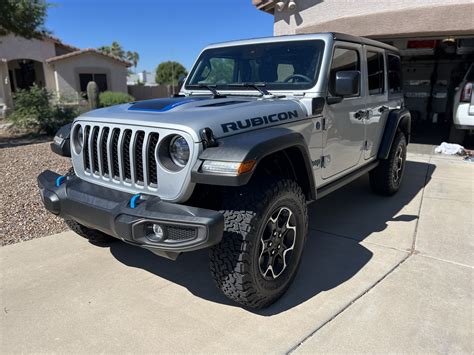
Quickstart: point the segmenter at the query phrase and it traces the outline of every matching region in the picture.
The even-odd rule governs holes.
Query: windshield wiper
[[[272,94],[265,88],[266,84],[262,82],[244,82],[240,83],[236,83],[226,85],[230,87],[242,87],[253,88],[260,92],[263,96],[272,96]]]
[[[190,84],[192,85],[187,85],[187,88],[204,88],[212,92],[213,96],[213,98],[225,98],[226,96],[219,93],[216,89],[217,85],[198,84]]]

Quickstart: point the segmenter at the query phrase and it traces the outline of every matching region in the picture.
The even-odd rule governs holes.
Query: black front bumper
[[[130,204],[133,195],[93,184],[72,176],[62,178],[56,173],[49,171],[45,171],[37,177],[38,184],[44,205],[51,212],[65,219],[72,219],[90,228],[96,229],[126,242],[146,248],[159,255],[174,259],[182,252],[206,248],[218,243],[222,237],[224,225],[223,215],[217,211],[187,206],[166,202],[155,196],[142,195],[133,209]],[[158,242],[149,237],[152,230],[152,224],[159,224],[164,231],[165,238]]]

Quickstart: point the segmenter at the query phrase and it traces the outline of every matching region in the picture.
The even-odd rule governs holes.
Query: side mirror
[[[72,122],[60,128],[54,137],[53,141],[50,145],[51,150],[55,153],[61,156],[67,157],[71,157],[70,142],[70,134],[72,126]]]
[[[351,96],[359,94],[360,84],[360,71],[340,71],[336,73],[334,88],[334,94],[337,96],[343,97],[347,96]]]

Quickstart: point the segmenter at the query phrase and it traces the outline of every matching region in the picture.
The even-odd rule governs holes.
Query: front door
[[[323,179],[334,177],[356,166],[360,163],[364,147],[365,135],[365,131],[364,122],[366,110],[365,93],[365,87],[361,84],[359,89],[359,93],[351,97],[346,97],[340,102],[327,105],[325,127],[323,156],[324,162],[324,167],[322,173]],[[336,44],[333,54],[329,80],[329,96],[332,96],[336,73],[342,71],[361,71],[361,83],[363,83],[364,72],[361,64],[363,56],[361,45],[355,44],[346,43],[342,44]]]

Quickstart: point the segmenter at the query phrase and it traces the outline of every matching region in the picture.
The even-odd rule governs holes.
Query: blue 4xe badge
[[[295,111],[281,112],[276,114],[272,114],[265,116],[256,117],[244,120],[244,121],[239,120],[237,121],[221,124],[224,133],[228,133],[230,131],[237,131],[242,129],[275,123],[298,117],[298,113],[296,109]]]

